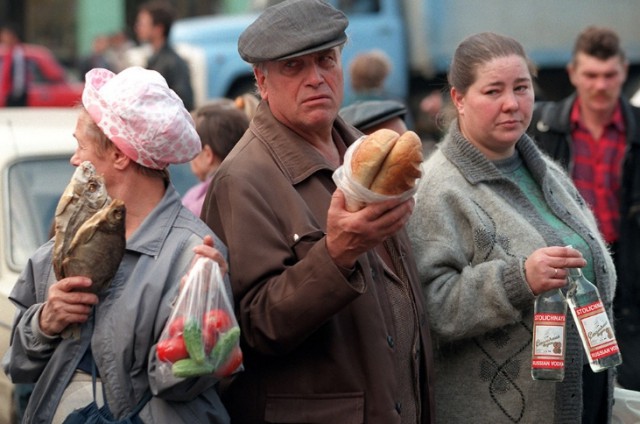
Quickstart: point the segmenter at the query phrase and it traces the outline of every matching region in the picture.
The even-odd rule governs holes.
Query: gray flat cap
[[[344,30],[348,25],[348,20],[344,13],[321,0],[288,0],[267,8],[240,36],[238,42],[238,50],[243,60],[252,64],[266,61],[287,59],[328,49],[345,43],[347,38]]]
[[[340,116],[348,123],[362,131],[375,126],[386,121],[396,117],[404,118],[407,112],[407,108],[403,103],[393,100],[368,100],[366,101],[360,101],[344,107],[339,112]]]

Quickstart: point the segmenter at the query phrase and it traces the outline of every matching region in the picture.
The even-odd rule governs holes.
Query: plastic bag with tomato
[[[174,376],[185,378],[212,374],[217,377],[222,378],[242,370],[242,352],[239,345],[240,330],[231,305],[230,297],[221,274],[218,264],[209,258],[198,257],[186,276],[178,297],[156,347],[157,358],[161,361],[160,367],[169,368]]]

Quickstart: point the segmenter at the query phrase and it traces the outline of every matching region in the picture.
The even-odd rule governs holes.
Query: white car
[[[8,296],[26,262],[35,249],[47,240],[52,219],[56,204],[73,171],[69,159],[75,150],[76,142],[72,135],[74,130],[78,112],[73,109],[8,108],[0,110],[0,222],[2,229],[0,233],[0,355],[4,355],[10,341],[10,333],[15,309]],[[14,407],[12,399],[13,386],[4,373],[0,371],[0,423],[13,423]]]
[[[61,194],[69,182],[74,170],[69,160],[77,145],[73,134],[79,110],[71,108],[0,108],[0,346],[0,359],[9,347],[11,330],[15,309],[8,297],[20,273],[35,250],[50,238],[54,212]],[[11,424],[15,422],[15,407],[12,400],[14,386],[0,369],[0,424]],[[170,168],[172,182],[182,194],[197,181],[191,172],[188,164]]]
[[[637,107],[640,107],[640,90],[639,90],[631,97],[630,102],[631,104]]]

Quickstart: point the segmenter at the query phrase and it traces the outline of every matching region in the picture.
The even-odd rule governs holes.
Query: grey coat
[[[567,320],[567,346],[565,380],[561,383],[533,381],[530,374],[533,296],[523,274],[523,262],[534,250],[549,245],[554,235],[547,225],[531,211],[526,198],[517,185],[507,178],[478,150],[461,135],[455,121],[448,135],[424,166],[424,173],[416,198],[416,206],[408,227],[426,300],[426,305],[436,346],[436,415],[438,422],[450,424],[471,422],[580,423],[582,407],[582,373],[584,354],[573,320]],[[550,208],[557,216],[577,232],[584,235],[595,259],[594,270],[597,283],[609,314],[615,285],[615,273],[611,259],[599,234],[594,218],[568,177],[560,168],[540,153],[528,136],[522,136],[515,148],[539,185]],[[610,383],[609,399],[611,408],[612,388]]]

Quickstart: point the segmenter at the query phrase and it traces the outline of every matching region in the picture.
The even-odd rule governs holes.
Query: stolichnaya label
[[[564,314],[546,313],[538,313],[534,315],[534,326],[532,368],[537,369],[562,369],[564,366],[564,336],[565,322],[566,318]]]
[[[588,344],[587,348],[592,361],[616,354],[619,350],[610,322],[603,305],[600,300],[587,305],[575,308],[575,315],[578,319],[580,327],[580,331],[582,331]]]

